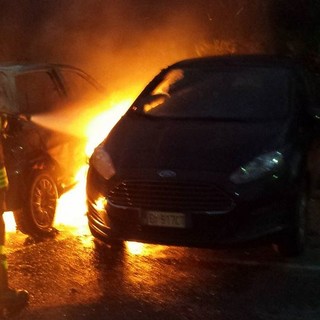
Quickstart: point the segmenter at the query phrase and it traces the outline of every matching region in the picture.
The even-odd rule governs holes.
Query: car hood
[[[141,116],[125,115],[112,130],[104,143],[105,150],[109,153],[117,170],[126,169],[163,169],[186,170],[217,172],[231,172],[240,166],[245,164],[261,154],[279,149],[285,142],[288,127],[284,121],[260,122],[251,122],[229,121],[155,119]]]

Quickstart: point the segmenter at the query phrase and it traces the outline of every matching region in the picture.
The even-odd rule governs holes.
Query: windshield
[[[171,69],[162,76],[148,92],[144,92],[135,102],[131,110],[144,114],[156,117],[193,118],[236,119],[242,120],[249,119],[276,119],[284,117],[287,113],[289,104],[288,97],[289,78],[287,70],[280,69],[260,68],[228,68],[221,69]]]

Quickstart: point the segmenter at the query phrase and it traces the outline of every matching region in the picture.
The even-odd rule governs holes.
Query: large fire
[[[74,232],[79,235],[88,233],[87,220],[85,215],[86,211],[85,194],[85,189],[87,168],[87,164],[84,164],[79,170],[77,176],[78,184],[71,190],[62,196],[59,200],[56,214],[55,223],[59,230],[60,225],[72,227]],[[131,99],[127,98],[113,102],[113,105],[93,118],[85,127],[87,140],[86,149],[86,154],[89,158],[96,146],[105,138],[108,133],[128,108],[131,102]]]
[[[61,229],[67,228],[78,235],[82,235],[89,234],[85,212],[86,214],[85,192],[86,174],[88,165],[84,162],[83,165],[78,171],[77,177],[78,183],[74,188],[60,197],[57,208],[55,220],[55,226],[58,230]],[[87,158],[91,155],[94,149],[106,136],[111,129],[129,107],[132,100],[131,95],[125,98],[122,94],[121,98],[113,97],[106,102],[94,109],[96,110],[100,110],[99,113],[90,116],[88,122],[87,116],[80,120],[82,133],[87,138],[86,151]],[[12,212],[6,212],[4,216],[7,232],[13,232],[16,230],[16,226]],[[75,117],[75,124],[70,123],[70,126],[79,126],[79,117]],[[48,118],[53,121],[54,115]]]

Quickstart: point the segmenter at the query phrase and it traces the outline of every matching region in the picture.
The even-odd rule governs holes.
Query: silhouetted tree
[[[319,57],[320,53],[320,0],[274,0],[272,19],[274,26],[275,51],[281,54],[285,54],[297,57],[303,60],[310,65],[320,70],[320,61]]]

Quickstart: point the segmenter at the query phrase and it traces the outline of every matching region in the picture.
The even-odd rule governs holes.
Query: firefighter
[[[4,159],[2,141],[2,134],[0,136],[0,310],[3,309],[13,310],[16,309],[23,308],[27,303],[29,296],[28,292],[24,290],[19,290],[13,289],[8,286],[7,263],[7,259],[4,251],[5,239],[5,225],[4,221],[3,214],[5,210],[5,194],[8,187],[8,180],[6,170],[4,163]],[[0,127],[0,132],[2,133],[4,128],[5,119],[1,116]]]

